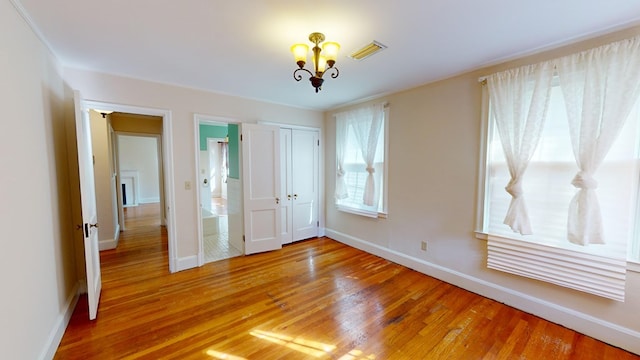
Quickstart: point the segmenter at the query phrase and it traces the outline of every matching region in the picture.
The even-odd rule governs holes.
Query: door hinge
[[[317,142],[318,146],[320,146],[320,143],[318,139]]]
[[[246,242],[245,235],[243,235],[243,242]]]
[[[244,135],[240,134],[240,141],[243,141],[243,136]]]
[[[317,221],[317,227],[319,227],[319,221]]]

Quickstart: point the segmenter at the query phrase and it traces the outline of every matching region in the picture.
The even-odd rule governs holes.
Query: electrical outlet
[[[427,249],[427,245],[426,241],[422,241],[421,244],[421,249],[422,251],[426,251]]]

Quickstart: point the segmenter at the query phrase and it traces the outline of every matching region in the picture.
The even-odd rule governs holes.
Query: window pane
[[[596,191],[600,205],[607,244],[584,247],[569,243],[567,239],[567,220],[570,201],[578,190],[570,183],[578,171],[571,144],[564,100],[559,87],[553,87],[548,119],[545,124],[540,142],[532,158],[523,180],[523,188],[529,216],[534,234],[523,236],[513,232],[503,221],[512,197],[504,189],[510,178],[497,130],[492,125],[492,132],[488,149],[488,191],[487,195],[488,207],[488,233],[555,246],[566,247],[585,252],[602,253],[625,251],[634,230],[638,172],[637,167],[638,118],[637,111],[632,115],[599,169],[594,176],[598,183]]]
[[[384,208],[383,198],[384,180],[384,160],[385,156],[384,151],[385,147],[384,142],[385,137],[384,130],[380,131],[377,144],[374,167],[375,171],[374,173],[376,197],[379,199],[377,207],[367,206],[363,204],[364,190],[368,173],[366,170],[367,166],[362,156],[362,152],[356,138],[354,130],[352,126],[347,126],[347,134],[346,138],[347,144],[345,150],[345,163],[344,165],[346,173],[344,177],[348,193],[348,198],[336,201],[336,205],[373,212],[382,212]],[[382,128],[384,129],[384,121]]]

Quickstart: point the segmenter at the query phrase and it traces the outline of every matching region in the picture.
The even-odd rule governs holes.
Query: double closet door
[[[299,240],[317,237],[319,226],[318,219],[319,203],[319,130],[314,130],[281,128],[280,138],[281,154],[281,176],[282,244],[287,244]]]

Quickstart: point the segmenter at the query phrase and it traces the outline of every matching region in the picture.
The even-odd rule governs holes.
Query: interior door
[[[101,280],[100,263],[98,241],[98,231],[94,176],[92,148],[91,141],[91,132],[88,112],[82,108],[82,99],[79,91],[74,92],[76,131],[78,154],[79,172],[81,199],[82,221],[83,221],[82,228],[84,240],[85,257],[89,313],[90,320],[96,319],[101,289]]]
[[[291,187],[292,185],[292,168],[291,170],[292,163],[291,156],[292,158],[291,140],[292,130],[290,129],[282,128],[280,133],[281,175],[281,219],[281,240],[282,244],[288,244],[293,241],[292,230],[292,212],[293,192]]]
[[[245,245],[245,254],[249,254],[279,249],[281,248],[281,224],[280,193],[281,189],[280,146],[280,128],[276,126],[249,124],[242,124],[242,139],[244,211]]]
[[[294,241],[318,236],[318,227],[319,163],[319,132],[314,130],[304,130],[294,129],[292,133],[292,174],[293,206],[292,210],[293,218],[292,222],[293,228],[292,233]]]

